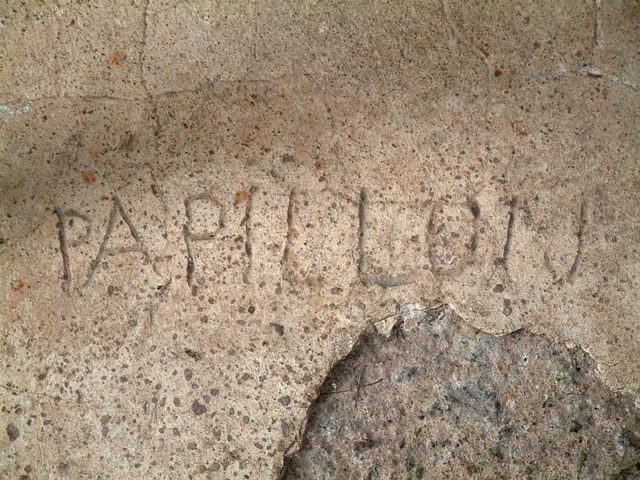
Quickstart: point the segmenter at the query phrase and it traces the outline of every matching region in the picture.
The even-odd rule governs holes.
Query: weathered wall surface
[[[511,4],[394,2],[140,2],[5,4],[1,8],[0,141],[0,324],[2,328],[2,428],[0,469],[6,477],[52,478],[268,478],[278,476],[285,452],[296,449],[307,411],[327,373],[372,322],[383,330],[403,305],[418,303],[424,308],[447,303],[471,325],[497,335],[523,328],[584,348],[593,358],[600,378],[613,390],[640,396],[639,279],[639,10],[637,2]]]

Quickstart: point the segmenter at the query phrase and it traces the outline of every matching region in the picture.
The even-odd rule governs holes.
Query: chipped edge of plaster
[[[462,322],[483,333],[497,338],[505,337],[522,332],[526,332],[534,337],[542,338],[551,345],[556,344],[563,344],[570,352],[582,351],[593,364],[593,373],[607,391],[614,395],[627,398],[636,408],[640,409],[640,395],[634,397],[633,392],[612,388],[607,381],[601,368],[601,362],[597,361],[588,349],[581,345],[555,338],[544,332],[535,332],[526,326],[502,333],[494,333],[477,327],[456,312],[450,303],[444,303],[430,307],[425,307],[419,303],[402,303],[395,313],[389,314],[374,322],[368,321],[362,329],[348,351],[336,357],[319,383],[313,388],[314,396],[306,407],[305,416],[298,429],[294,438],[282,455],[280,465],[275,468],[276,480],[285,480],[289,463],[295,454],[302,450],[304,438],[307,432],[312,412],[322,397],[320,390],[328,378],[336,368],[358,350],[369,332],[390,339],[395,331],[400,328],[405,332],[409,333],[425,322],[432,323],[454,315]]]

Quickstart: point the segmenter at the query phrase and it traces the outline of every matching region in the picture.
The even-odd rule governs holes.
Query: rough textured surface
[[[581,347],[593,357],[599,377],[612,389],[640,398],[639,259],[640,230],[638,2],[512,2],[498,7],[481,2],[213,2],[147,0],[126,2],[3,2],[0,6],[0,354],[2,360],[0,398],[0,471],[5,477],[132,478],[276,478],[285,452],[295,450],[307,411],[326,375],[371,322],[383,329],[400,306],[419,303],[423,308],[448,303],[471,325],[486,332],[506,333],[523,328]]]
[[[485,334],[466,324],[446,308],[428,311],[414,310],[404,317],[409,321],[396,325],[389,338],[372,332],[365,333],[350,355],[333,369],[320,390],[318,401],[310,410],[301,450],[287,458],[283,472],[284,479],[402,479],[453,478],[588,479],[639,478],[631,474],[640,467],[640,412],[629,398],[613,395],[595,374],[593,362],[579,349],[571,349],[522,330],[502,337]]]

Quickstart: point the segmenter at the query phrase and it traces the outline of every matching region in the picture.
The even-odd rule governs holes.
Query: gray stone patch
[[[640,413],[629,398],[614,393],[596,377],[593,360],[579,348],[570,348],[524,330],[504,336],[486,334],[470,326],[447,307],[426,311],[418,325],[408,332],[398,323],[388,338],[372,331],[365,332],[351,354],[335,366],[320,389],[317,401],[310,409],[307,425],[299,450],[287,457],[281,479],[369,479],[486,478],[555,479],[638,478],[640,462]]]

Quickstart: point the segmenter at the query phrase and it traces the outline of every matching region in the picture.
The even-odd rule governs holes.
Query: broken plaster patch
[[[575,478],[633,478],[640,465],[640,412],[629,397],[612,392],[599,380],[593,360],[579,348],[570,348],[522,330],[508,335],[495,336],[481,332],[467,324],[447,307],[423,311],[409,334],[401,327],[388,336],[366,331],[352,353],[335,366],[319,389],[317,399],[309,411],[305,430],[296,451],[287,455],[281,479],[305,479],[391,478],[398,475],[417,479],[451,476],[458,478]],[[407,305],[405,310],[415,311],[415,305]]]

